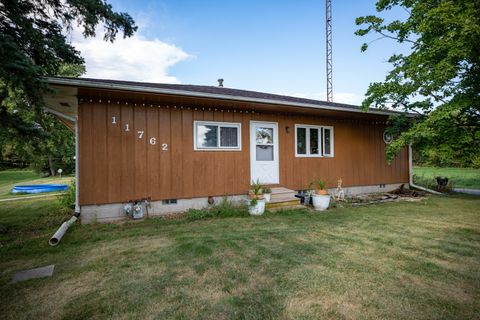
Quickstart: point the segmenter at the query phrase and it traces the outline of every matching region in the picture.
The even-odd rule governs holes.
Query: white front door
[[[263,184],[279,184],[279,167],[278,144],[278,124],[274,122],[266,122],[250,121],[250,148],[251,170],[251,181],[258,181]]]

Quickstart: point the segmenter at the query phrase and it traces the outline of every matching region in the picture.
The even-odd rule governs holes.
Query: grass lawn
[[[415,166],[414,168],[415,182],[423,185],[433,181],[436,176],[448,177],[453,184],[453,188],[465,188],[480,189],[480,169],[466,168],[445,168],[425,167],[421,167]]]
[[[35,195],[33,194],[15,194],[11,193],[11,189],[16,185],[52,184],[69,184],[73,178],[72,176],[62,176],[62,178],[56,177],[42,177],[38,174],[31,170],[5,170],[0,172],[0,199],[23,197]]]
[[[474,319],[480,316],[480,197],[466,196],[429,197],[421,202],[401,202],[351,208],[337,208],[325,213],[313,213],[301,210],[269,213],[261,217],[237,217],[194,221],[153,219],[121,224],[73,225],[58,247],[49,247],[47,241],[62,220],[70,215],[59,210],[57,202],[44,199],[0,204],[0,224],[8,226],[8,233],[0,237],[0,312],[2,319],[86,319],[97,318],[132,319],[230,319],[434,319]],[[13,271],[55,263],[54,277],[11,284],[10,278]]]

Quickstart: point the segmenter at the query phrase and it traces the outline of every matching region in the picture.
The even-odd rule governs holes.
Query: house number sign
[[[150,145],[156,145],[157,143],[157,138],[155,137],[150,137],[148,140]],[[139,139],[143,139],[144,137],[145,131],[141,130],[138,130],[137,133],[137,138]],[[168,144],[166,143],[162,143],[161,147],[162,149],[162,151],[168,151]],[[126,123],[124,127],[124,131],[126,132],[130,132],[130,127],[128,123]],[[117,118],[116,116],[112,116],[112,124],[117,124]]]

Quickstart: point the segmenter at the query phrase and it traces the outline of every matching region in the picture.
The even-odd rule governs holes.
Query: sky
[[[206,85],[217,85],[217,79],[223,78],[225,87],[281,94],[322,100],[326,99],[325,42],[325,0],[275,0],[202,0],[183,0],[143,1],[109,0],[115,11],[128,12],[135,20],[139,30],[132,38],[123,39],[120,35],[113,44],[103,41],[101,28],[96,38],[83,39],[77,29],[70,36],[70,40],[86,60],[87,77],[138,81]],[[375,1],[370,0],[346,1],[333,0],[333,101],[360,105],[369,83],[383,80],[391,66],[386,62],[391,54],[408,52],[409,48],[400,46],[392,40],[385,39],[373,42],[365,53],[360,51],[362,43],[374,40],[376,36],[360,37],[353,35],[356,29],[355,18],[359,16],[375,14]],[[389,19],[404,19],[406,14],[401,10],[395,10],[381,15]]]

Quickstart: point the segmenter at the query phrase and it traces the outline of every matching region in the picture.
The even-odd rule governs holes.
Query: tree
[[[47,89],[42,80],[42,76],[60,75],[77,77],[85,72],[84,61],[77,50],[68,42],[65,33],[70,32],[75,24],[81,29],[85,38],[94,36],[97,25],[104,25],[104,40],[113,42],[120,31],[124,37],[131,37],[137,28],[129,14],[113,12],[111,5],[102,0],[45,0],[41,1],[27,0],[14,1],[2,0],[0,4],[0,161],[11,160],[31,164],[39,171],[47,170],[53,175],[59,162],[65,171],[73,170],[73,162],[74,142],[72,133],[50,115],[43,112],[43,102],[42,95]]]
[[[370,84],[362,105],[365,110],[370,107],[398,109],[407,112],[415,112],[419,116],[411,121],[406,121],[404,115],[391,118],[389,131],[395,135],[395,140],[387,148],[387,158],[391,161],[402,148],[410,143],[414,143],[421,151],[421,156],[442,164],[471,165],[480,163],[480,3],[476,0],[378,0],[375,9],[380,13],[396,8],[404,9],[408,16],[405,20],[386,21],[380,17],[371,15],[357,18],[355,23],[362,27],[354,33],[359,36],[366,36],[374,33],[380,37],[370,42],[385,38],[411,46],[409,55],[393,54],[388,61],[392,66],[384,81]],[[366,51],[370,44],[364,43],[361,50]]]
[[[118,32],[122,31],[124,37],[130,37],[137,29],[132,18],[128,14],[114,12],[111,6],[102,0],[45,0],[41,1],[27,0],[3,0],[0,5],[0,129],[12,128],[20,132],[37,134],[38,130],[28,130],[20,117],[8,110],[5,101],[11,100],[12,95],[24,95],[23,103],[16,105],[15,109],[18,113],[20,109],[34,111],[37,117],[41,114],[43,104],[42,93],[47,90],[41,76],[58,75],[63,67],[67,65],[83,65],[84,61],[77,50],[68,42],[64,33],[72,30],[74,22],[81,29],[85,37],[95,36],[96,27],[101,23],[104,27],[104,40],[114,42]]]

